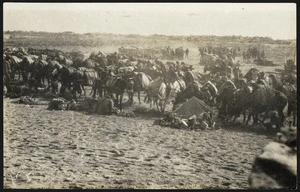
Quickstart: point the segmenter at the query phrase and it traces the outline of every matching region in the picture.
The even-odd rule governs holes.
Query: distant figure
[[[188,57],[189,51],[188,47],[185,52],[185,55],[187,59]]]

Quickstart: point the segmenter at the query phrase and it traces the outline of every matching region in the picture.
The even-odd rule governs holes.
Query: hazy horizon
[[[3,31],[20,31],[51,32],[55,33],[64,32],[73,32],[77,34],[93,33],[149,36],[154,35],[179,36],[232,36],[255,37],[269,37],[275,40],[292,40],[296,39],[296,4],[292,3],[185,3],[3,3]]]
[[[270,38],[273,40],[283,40],[287,41],[292,40],[296,40],[296,38],[294,39],[273,39],[272,37],[262,36],[251,36],[233,35],[174,35],[156,34],[151,34],[147,35],[139,34],[121,34],[115,33],[97,32],[93,32],[79,33],[71,31],[52,32],[46,31],[33,31],[15,30],[6,30],[3,32],[26,32],[43,33],[67,33],[69,32],[80,35],[89,34],[104,34],[119,35],[128,36],[132,35],[143,36],[156,36],[154,35],[161,36],[173,36],[178,37],[182,36],[186,37],[193,36],[208,36],[225,37],[229,37],[234,36],[239,37],[251,37],[249,38],[255,37],[266,38]]]

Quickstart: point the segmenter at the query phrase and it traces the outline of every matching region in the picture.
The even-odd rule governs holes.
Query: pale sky
[[[270,37],[274,39],[296,39],[296,4],[292,3],[3,3],[3,25],[4,31],[10,30],[58,32],[71,31],[77,33],[90,33],[97,32],[101,33],[132,34],[149,35],[153,34],[176,35],[216,35],[220,36],[227,35],[255,36]]]

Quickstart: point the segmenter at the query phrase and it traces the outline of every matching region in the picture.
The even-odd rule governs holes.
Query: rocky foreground
[[[164,188],[205,189],[209,188],[220,189],[249,189],[248,179],[256,155],[260,154],[265,145],[273,140],[274,136],[239,129],[225,129],[202,131],[183,130],[153,125],[155,118],[149,117],[125,118],[127,117],[94,115],[71,111],[53,111],[47,110],[47,105],[26,105],[12,103],[13,99],[4,98],[4,188],[128,188],[159,189]]]

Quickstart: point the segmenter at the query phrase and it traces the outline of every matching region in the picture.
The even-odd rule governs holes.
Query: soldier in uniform
[[[188,57],[189,51],[188,47],[185,52],[185,55],[187,59]]]

